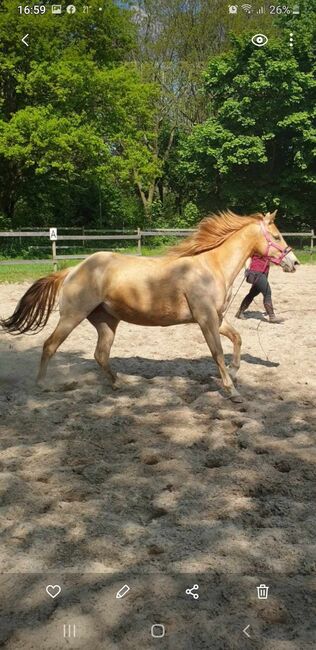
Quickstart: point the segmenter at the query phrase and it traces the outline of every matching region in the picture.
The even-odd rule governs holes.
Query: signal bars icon
[[[246,4],[241,5],[242,10],[246,13],[249,14],[253,13],[254,10],[251,4]],[[238,5],[228,5],[228,10],[230,14],[237,14],[238,12]],[[260,15],[261,13],[261,15],[265,13],[265,6],[263,6],[257,10],[256,13]]]

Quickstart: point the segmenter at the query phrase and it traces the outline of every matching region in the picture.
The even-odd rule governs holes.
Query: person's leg
[[[260,292],[260,288],[258,288],[257,283],[255,280],[249,292],[244,298],[235,316],[240,319],[245,319],[244,313],[246,310],[250,305],[253,300]]]
[[[272,294],[270,285],[267,278],[266,279],[266,285],[262,292],[263,294],[263,301],[264,307],[269,318],[269,322],[275,323],[279,323],[283,322],[283,319],[279,318],[277,318],[274,312],[274,310],[272,300]]]
[[[269,315],[274,314],[274,311],[272,301],[272,296],[271,287],[269,283],[267,278],[266,277],[266,282],[263,281],[262,286],[263,304],[267,314]]]
[[[257,289],[262,293],[263,297],[263,301],[264,307],[269,318],[269,322],[278,323],[283,322],[283,319],[280,319],[275,316],[274,310],[272,302],[272,294],[270,284],[269,285],[267,274],[261,273],[258,277],[256,283]]]

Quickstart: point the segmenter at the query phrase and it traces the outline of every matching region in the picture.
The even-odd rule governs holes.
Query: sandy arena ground
[[[271,280],[276,311],[286,319],[282,325],[272,325],[264,320],[261,298],[257,298],[247,321],[237,321],[233,316],[249,285],[244,284],[229,311],[231,320],[243,337],[239,387],[245,403],[233,404],[223,395],[215,366],[197,324],[167,328],[146,328],[120,323],[112,352],[112,364],[122,379],[120,390],[113,391],[104,380],[93,358],[97,334],[88,322],[78,327],[60,349],[49,367],[47,389],[39,389],[34,384],[42,343],[52,330],[58,315],[54,313],[44,331],[35,336],[12,337],[0,331],[0,406],[1,530],[0,645],[10,650],[72,647],[133,650],[137,648],[238,649],[249,647],[242,629],[250,621],[254,637],[250,647],[262,650],[303,650],[316,647],[316,455],[315,438],[316,266],[305,265],[292,275],[272,269]],[[10,315],[28,284],[0,286],[0,316]],[[78,620],[82,634],[75,642],[59,638],[56,630],[65,620]],[[254,595],[259,582],[270,581],[271,598],[262,604]],[[64,585],[64,598],[50,599],[45,592],[47,581]],[[166,636],[159,640],[150,638],[150,624],[164,620]],[[122,603],[114,599],[113,594],[127,579],[134,587]],[[184,589],[199,580],[200,600],[184,597]],[[222,339],[228,362],[231,357],[231,343]]]

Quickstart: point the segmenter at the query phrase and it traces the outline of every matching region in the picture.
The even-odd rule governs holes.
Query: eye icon
[[[267,44],[268,42],[268,38],[263,34],[256,34],[251,39],[253,44],[258,47],[261,47]]]

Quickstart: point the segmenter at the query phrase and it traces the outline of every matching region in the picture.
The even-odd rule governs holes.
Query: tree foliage
[[[287,49],[285,39],[273,39],[266,47],[255,50],[245,37],[235,39],[234,48],[229,52],[214,58],[207,67],[204,85],[209,102],[209,117],[201,124],[195,126],[188,138],[183,139],[181,147],[181,167],[183,178],[189,180],[192,194],[202,203],[224,206],[228,204],[237,209],[250,211],[280,207],[291,219],[299,215],[302,222],[311,223],[310,207],[315,197],[316,182],[315,173],[315,149],[316,141],[315,118],[315,91],[316,87],[314,58],[309,49],[299,57]]]
[[[100,196],[108,209],[112,197],[118,195],[112,188],[118,183],[123,190],[135,186],[135,175],[145,186],[147,177],[160,172],[159,166],[150,152],[155,120],[155,100],[157,93],[154,84],[144,81],[136,65],[123,59],[123,46],[132,46],[133,27],[128,16],[113,5],[113,13],[108,5],[101,26],[92,14],[89,20],[81,14],[75,24],[65,17],[58,30],[53,16],[31,17],[33,24],[29,53],[21,50],[20,38],[25,29],[17,22],[15,1],[7,0],[8,13],[1,15],[1,27],[6,36],[1,45],[0,171],[3,182],[0,195],[0,210],[13,220],[49,221],[53,216],[56,223],[75,220],[92,221],[99,216]],[[77,201],[73,199],[77,191],[81,196],[83,187],[94,203],[85,214]],[[45,39],[39,29],[39,22],[42,18],[41,28],[45,30]],[[65,204],[70,212],[64,214]],[[117,208],[117,199],[113,207]]]
[[[90,0],[90,13],[82,13],[83,0],[78,0],[76,15],[53,16],[49,10],[44,16],[18,16],[16,0],[3,0],[0,15],[0,213],[3,225],[84,225],[108,227],[136,226],[149,219],[159,225],[192,222],[204,213],[229,206],[242,212],[279,207],[289,223],[313,224],[312,206],[315,198],[315,38],[316,0],[301,0],[301,16],[282,16],[273,21],[268,14],[260,17],[262,31],[269,33],[269,44],[262,48],[254,48],[250,38],[257,29],[257,14],[231,16],[222,0],[154,0],[140,0],[138,4],[108,1],[100,14],[98,0]],[[28,49],[20,42],[25,33],[30,33]],[[289,32],[295,35],[295,48],[289,48]]]

